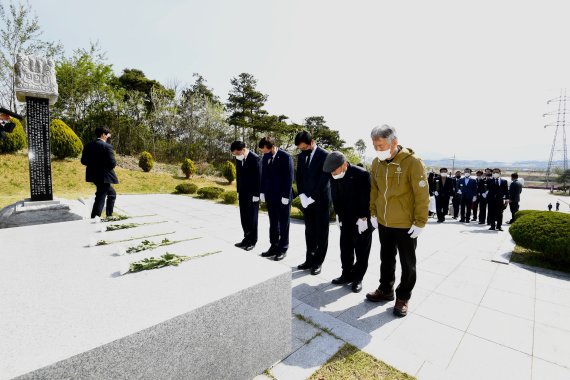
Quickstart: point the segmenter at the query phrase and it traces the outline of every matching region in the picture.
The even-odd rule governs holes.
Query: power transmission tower
[[[568,170],[568,159],[566,137],[566,116],[568,112],[566,104],[567,100],[566,89],[561,89],[559,97],[550,100],[546,103],[549,104],[555,102],[559,103],[557,111],[554,111],[543,114],[543,117],[552,116],[556,115],[556,122],[549,123],[544,126],[544,128],[550,127],[554,127],[555,131],[546,173],[547,188],[551,189],[551,177],[553,169],[557,168],[561,164],[563,172],[564,171]],[[562,136],[562,142],[557,144],[559,130]],[[557,160],[560,156],[561,152],[561,160]]]

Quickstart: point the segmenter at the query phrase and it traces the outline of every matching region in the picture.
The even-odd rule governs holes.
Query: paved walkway
[[[418,281],[411,300],[409,316],[398,319],[392,315],[393,302],[377,304],[365,301],[365,293],[377,289],[379,276],[379,246],[377,233],[374,237],[368,271],[363,281],[364,289],[360,294],[352,293],[349,286],[332,285],[331,280],[340,275],[339,230],[333,223],[330,227],[329,251],[321,274],[315,277],[295,267],[305,259],[304,224],[294,220],[291,225],[290,248],[286,259],[272,264],[289,266],[292,271],[292,291],[293,349],[292,354],[271,368],[270,374],[280,380],[305,379],[321,366],[346,342],[350,343],[393,366],[421,379],[570,379],[570,275],[506,264],[513,245],[508,232],[494,232],[476,224],[465,225],[451,220],[443,224],[430,222],[418,242]],[[117,203],[118,212],[133,215],[158,214],[156,218],[168,221],[168,227],[183,235],[189,231],[216,241],[219,245],[229,247],[242,238],[238,208],[183,196],[165,195],[119,195]],[[258,255],[268,247],[268,216],[261,212],[259,220],[260,241],[255,249],[247,254]],[[46,233],[62,233],[56,225],[46,225]],[[539,194],[529,193],[537,204],[544,204]],[[155,230],[155,226],[145,226],[148,231]]]
[[[570,379],[570,276],[495,262],[492,260],[504,261],[513,246],[509,233],[488,231],[486,227],[475,224],[466,225],[450,220],[442,225],[431,221],[418,243],[418,281],[411,300],[409,316],[398,319],[392,315],[393,302],[382,304],[371,303],[365,300],[365,293],[377,289],[379,276],[379,242],[375,233],[367,274],[363,282],[364,288],[360,294],[351,293],[349,286],[333,286],[330,281],[340,274],[339,232],[335,225],[331,225],[329,251],[321,274],[316,277],[295,268],[305,259],[304,226],[301,221],[291,223],[290,248],[286,259],[274,264],[291,266],[292,274],[294,352],[271,369],[272,375],[279,379],[304,379],[321,366],[346,341],[403,371],[422,379]],[[158,213],[172,221],[201,227],[201,233],[216,236],[230,244],[239,241],[242,235],[237,207],[171,195],[149,195],[145,196],[119,196],[117,205],[127,213],[136,214]],[[260,213],[260,241],[251,254],[258,255],[268,247],[268,216]],[[332,332],[334,337],[300,320],[297,314]]]

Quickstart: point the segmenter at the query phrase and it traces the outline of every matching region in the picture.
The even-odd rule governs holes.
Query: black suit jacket
[[[293,161],[290,155],[286,152],[280,149],[278,149],[273,160],[271,152],[264,155],[262,161],[262,169],[261,192],[265,194],[266,200],[276,202],[283,198],[291,199],[292,193],[293,171]]]
[[[333,204],[335,211],[341,222],[351,225],[355,225],[358,218],[370,217],[370,200],[371,178],[369,173],[365,170],[356,166],[349,165],[345,175],[342,179],[331,179],[331,191]]]
[[[331,201],[330,178],[331,178],[330,174],[323,172],[323,168],[324,162],[329,152],[317,146],[312,159],[311,160],[309,155],[300,154],[298,157],[296,177],[297,189],[299,194],[304,194],[316,201]]]
[[[522,191],[522,184],[517,180],[513,180],[510,185],[509,188],[509,198],[512,202],[516,203],[520,202],[520,195]]]
[[[119,184],[119,182],[114,170],[116,163],[112,146],[104,141],[98,139],[85,145],[82,154],[81,163],[86,166],[86,182]]]
[[[492,179],[488,181],[489,195],[488,193],[487,199],[490,201],[500,201],[509,199],[509,194],[507,180],[499,178],[499,185],[496,184],[496,179],[492,178]]]
[[[237,191],[240,195],[240,199],[248,200],[251,201],[253,196],[259,197],[261,184],[261,160],[259,156],[253,152],[249,151],[247,156],[244,160],[240,161],[236,159],[236,171]]]
[[[445,184],[443,181],[441,176],[440,175],[436,175],[434,181],[434,191],[438,191],[438,197],[448,197],[453,196],[454,192],[453,182],[452,178],[448,177],[445,180]]]

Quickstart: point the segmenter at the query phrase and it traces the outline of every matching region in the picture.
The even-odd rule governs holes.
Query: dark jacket
[[[298,157],[296,177],[297,189],[299,194],[304,194],[316,201],[323,201],[330,202],[331,198],[330,191],[330,174],[323,172],[323,164],[329,152],[317,146],[312,159],[310,161],[310,154],[301,153]]]
[[[264,155],[262,161],[261,192],[265,194],[266,201],[280,201],[281,198],[291,199],[292,195],[293,171],[293,161],[290,155],[286,152],[280,149],[278,149],[273,160],[271,152]],[[270,158],[273,161],[270,163]]]
[[[333,206],[340,222],[350,225],[355,225],[357,220],[365,217],[370,218],[370,198],[371,178],[369,173],[365,170],[356,166],[349,165],[345,175],[342,179],[331,179],[331,190]]]
[[[453,182],[452,178],[449,177],[445,178],[445,183],[443,180],[441,176],[440,175],[436,175],[434,179],[434,192],[437,191],[438,193],[437,197],[448,197],[453,196],[454,193]]]
[[[515,203],[519,203],[520,201],[520,195],[522,191],[522,184],[517,180],[513,180],[510,185],[509,188],[509,198],[511,202]]]
[[[235,160],[236,172],[237,191],[240,196],[240,199],[252,201],[252,196],[259,197],[261,185],[261,160],[259,156],[249,150],[247,157],[243,161]]]
[[[500,201],[509,199],[509,191],[506,179],[499,178],[499,185],[497,185],[497,179],[493,178],[488,181],[488,185],[489,193],[487,197],[487,201]]]
[[[81,163],[86,166],[86,182],[119,184],[119,181],[113,169],[116,165],[113,149],[111,145],[99,139],[88,143],[84,147],[81,159]]]
[[[471,178],[467,179],[464,177],[458,181],[458,190],[461,191],[461,195],[463,199],[472,200],[474,196],[478,195],[477,194],[477,184],[475,179]]]

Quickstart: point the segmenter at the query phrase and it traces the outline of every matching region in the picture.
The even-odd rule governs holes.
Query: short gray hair
[[[372,131],[371,134],[371,138],[374,140],[380,138],[386,139],[388,143],[392,143],[393,140],[397,139],[396,130],[395,128],[385,124],[381,126],[375,126]]]

